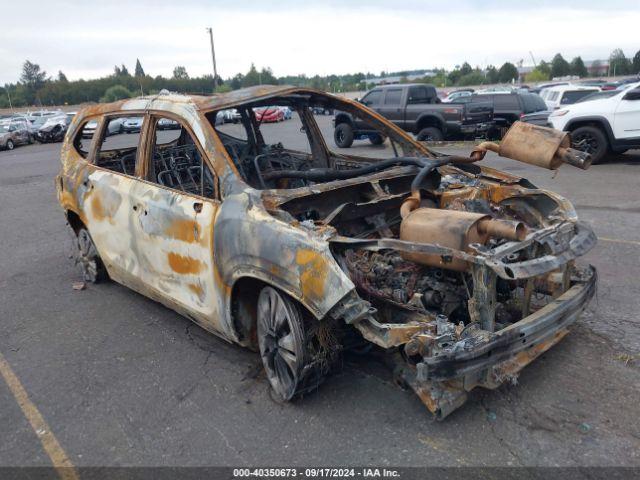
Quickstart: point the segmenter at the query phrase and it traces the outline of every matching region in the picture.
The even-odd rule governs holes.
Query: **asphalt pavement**
[[[435,421],[416,396],[393,385],[391,372],[375,357],[347,355],[338,371],[315,392],[291,405],[272,401],[258,355],[213,336],[172,311],[117,284],[90,285],[82,291],[71,289],[81,277],[71,258],[72,241],[55,198],[53,179],[59,168],[59,144],[33,145],[0,154],[0,353],[74,466],[346,465],[412,466],[640,466],[640,333],[638,315],[640,308],[640,151],[631,152],[584,172],[567,166],[556,173],[489,156],[485,163],[531,179],[539,187],[552,189],[572,200],[581,218],[591,225],[601,240],[585,260],[597,266],[600,277],[598,296],[583,317],[562,342],[524,370],[515,385],[505,385],[494,391],[475,390],[466,405],[442,422]],[[16,399],[15,388],[0,377],[0,466],[51,465],[50,455],[43,449],[42,433],[33,428]],[[304,137],[292,120],[281,124],[285,146]],[[351,151],[383,157],[389,152],[360,140]],[[330,117],[318,117],[332,149]],[[468,154],[469,146],[438,146],[443,151]]]

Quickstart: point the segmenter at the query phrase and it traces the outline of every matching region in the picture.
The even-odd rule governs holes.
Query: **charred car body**
[[[399,379],[412,388],[435,416],[443,418],[464,402],[468,391],[476,387],[495,388],[559,341],[584,309],[595,292],[596,274],[592,266],[579,267],[574,260],[588,251],[597,241],[591,229],[579,222],[571,204],[559,195],[537,188],[526,180],[478,165],[487,150],[550,169],[566,163],[587,167],[589,158],[568,148],[567,134],[517,122],[501,144],[483,143],[467,157],[442,155],[429,150],[393,124],[358,103],[310,89],[262,86],[209,97],[159,95],[88,108],[76,115],[62,148],[62,169],[57,179],[58,199],[78,239],[78,257],[88,281],[111,278],[178,311],[215,334],[260,352],[271,387],[282,400],[290,400],[318,387],[343,349],[362,342],[373,343],[398,362]],[[350,156],[330,151],[313,116],[313,108],[337,109],[364,120],[390,141],[389,159]],[[270,106],[289,107],[298,114],[309,149],[304,151],[266,142],[254,109]],[[142,128],[136,143],[125,146],[115,137],[108,137],[109,123],[123,117],[140,117]],[[218,112],[232,107],[239,112],[242,135],[232,135],[214,123]],[[165,117],[180,123],[180,129],[168,140],[156,126]],[[93,120],[99,124],[89,146],[82,143],[83,127]]]

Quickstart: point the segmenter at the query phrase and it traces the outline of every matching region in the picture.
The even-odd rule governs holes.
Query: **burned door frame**
[[[136,238],[141,263],[144,293],[186,316],[210,331],[227,337],[224,306],[225,302],[214,262],[213,239],[214,223],[221,204],[218,185],[218,176],[202,144],[187,121],[181,116],[165,111],[148,110],[148,122],[144,134],[138,165],[138,183],[132,190],[132,197],[140,204],[132,219],[131,228]],[[190,137],[199,153],[203,167],[208,169],[213,177],[214,197],[210,198],[163,185],[149,178],[156,140],[157,124],[161,118],[168,118],[177,122]]]
[[[111,278],[121,283],[136,289],[138,283],[135,262],[127,253],[131,251],[132,241],[128,227],[129,223],[127,192],[139,179],[136,175],[139,161],[144,129],[148,123],[144,110],[131,110],[105,113],[90,117],[84,120],[96,119],[98,124],[91,140],[89,152],[86,158],[88,169],[83,181],[83,190],[81,208],[83,221]],[[143,116],[143,125],[137,142],[134,174],[132,175],[107,168],[97,164],[98,154],[106,138],[106,129],[110,119],[130,116]],[[120,221],[120,227],[114,236],[114,226]],[[105,224],[109,225],[102,231],[101,227]],[[81,135],[82,131],[78,129],[76,134]]]

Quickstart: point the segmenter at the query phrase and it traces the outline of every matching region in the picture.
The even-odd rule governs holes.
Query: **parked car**
[[[41,143],[61,142],[63,139],[68,127],[68,118],[66,114],[62,113],[52,116],[40,117],[43,121],[40,125],[38,122],[38,127],[35,133],[35,139]]]
[[[119,118],[112,122],[109,122],[107,128],[107,136],[124,133],[125,132],[124,125],[126,118]],[[99,123],[95,120],[91,120],[85,124],[82,134],[84,138],[91,138],[94,134]]]
[[[279,108],[272,106],[266,107],[258,108],[254,109],[254,112],[256,120],[262,123],[268,123],[279,122],[284,120],[284,112]]]
[[[126,119],[122,124],[122,130],[126,133],[137,133],[141,131],[142,123],[142,117],[132,117]]]
[[[312,113],[316,115],[333,115],[334,113],[333,109],[327,108],[320,106],[315,106],[313,107],[312,108]]]
[[[493,113],[489,103],[481,100],[460,104],[443,104],[438,97],[434,86],[425,84],[404,84],[398,85],[379,86],[368,92],[359,102],[386,118],[404,130],[415,134],[418,141],[436,141],[464,136],[481,136],[491,129]],[[354,140],[367,139],[373,144],[378,145],[384,143],[384,138],[379,136],[370,125],[352,117],[348,112],[337,112],[334,121],[334,141],[339,148],[349,148]]]
[[[546,104],[539,95],[523,91],[513,91],[508,93],[504,93],[482,94],[476,98],[490,103],[489,104],[493,111],[493,117],[494,125],[489,133],[490,137],[501,138],[510,126],[516,121],[520,120],[539,124],[538,117],[548,115],[548,110]],[[462,98],[460,102],[471,102],[476,100],[475,95],[470,98]],[[524,117],[532,114],[540,114],[536,117]]]
[[[178,122],[172,119],[168,118],[164,118],[157,122],[157,129],[160,130],[169,130],[180,129],[180,126]]]
[[[622,153],[631,148],[640,148],[640,83],[632,84],[626,91],[614,91],[614,95],[585,102],[577,103],[554,111],[549,118],[550,127],[571,133],[572,147],[588,152],[592,157],[593,163],[600,163],[606,160],[608,153]]]
[[[174,95],[171,102],[155,96],[89,107],[79,112],[61,152],[61,169],[55,181],[58,201],[77,239],[77,261],[87,282],[111,279],[166,305],[225,339],[259,351],[275,399],[290,401],[315,391],[345,350],[373,345],[395,363],[399,382],[415,390],[428,409],[441,419],[460,407],[473,387],[496,388],[566,336],[596,291],[596,271],[575,261],[597,242],[589,226],[578,221],[573,206],[560,195],[540,189],[518,177],[479,165],[483,149],[469,156],[436,154],[388,120],[356,102],[313,89],[265,85],[208,98]],[[358,117],[397,149],[385,159],[334,153],[327,147],[313,115],[300,116],[307,148],[258,122],[242,124],[243,135],[229,136],[214,125],[218,111],[234,107],[250,117],[267,101],[273,106],[292,105],[301,110],[317,104]],[[555,168],[564,161],[585,166],[586,155],[559,149],[566,134],[541,127],[522,129],[518,123],[500,146],[486,142],[483,148],[500,150],[521,161]],[[90,152],[82,147],[83,128],[89,120],[137,115],[143,115],[151,130],[162,117],[177,118],[182,128],[176,140],[165,143],[157,136],[142,137],[127,144],[95,138]],[[88,301],[87,320],[92,318]]]
[[[561,82],[556,82],[546,83],[540,84],[535,87],[530,89],[530,93],[534,93],[539,94],[544,90],[548,88],[555,87],[555,86],[568,85],[569,83],[570,82],[565,82],[559,81]]]
[[[223,123],[238,123],[241,119],[240,114],[234,109],[229,109],[221,112],[221,118]]]
[[[23,118],[10,118],[8,119],[0,120],[0,149],[12,150],[19,145],[29,144],[33,142],[28,125],[29,122]]]
[[[292,111],[290,107],[286,106],[281,106],[283,107],[279,107],[282,111],[284,116],[284,120],[287,120],[292,118]]]
[[[565,105],[569,105],[574,103],[578,100],[592,93],[601,91],[601,88],[592,86],[570,85],[556,86],[545,89],[540,95],[545,102],[549,110],[553,110]]]
[[[466,89],[462,90],[458,90],[451,92],[443,99],[442,100],[443,103],[447,103],[454,102],[458,99],[463,97],[467,97],[472,95],[474,91],[473,89]]]

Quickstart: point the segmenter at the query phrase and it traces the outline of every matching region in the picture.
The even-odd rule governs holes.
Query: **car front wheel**
[[[585,127],[580,127],[571,132],[571,142],[573,148],[589,153],[592,158],[592,164],[598,164],[603,162],[608,151],[609,147],[607,139],[604,133],[599,128],[591,126],[583,126]]]
[[[347,148],[351,147],[353,143],[354,135],[353,128],[347,123],[340,123],[335,127],[334,134],[334,141],[336,145],[340,148]]]
[[[267,286],[262,289],[259,295],[257,306],[257,333],[259,350],[266,373],[274,394],[279,401],[288,401],[318,386],[328,371],[332,355],[322,348],[318,340],[319,324],[315,319],[307,318],[299,305],[293,300],[273,287]]]

